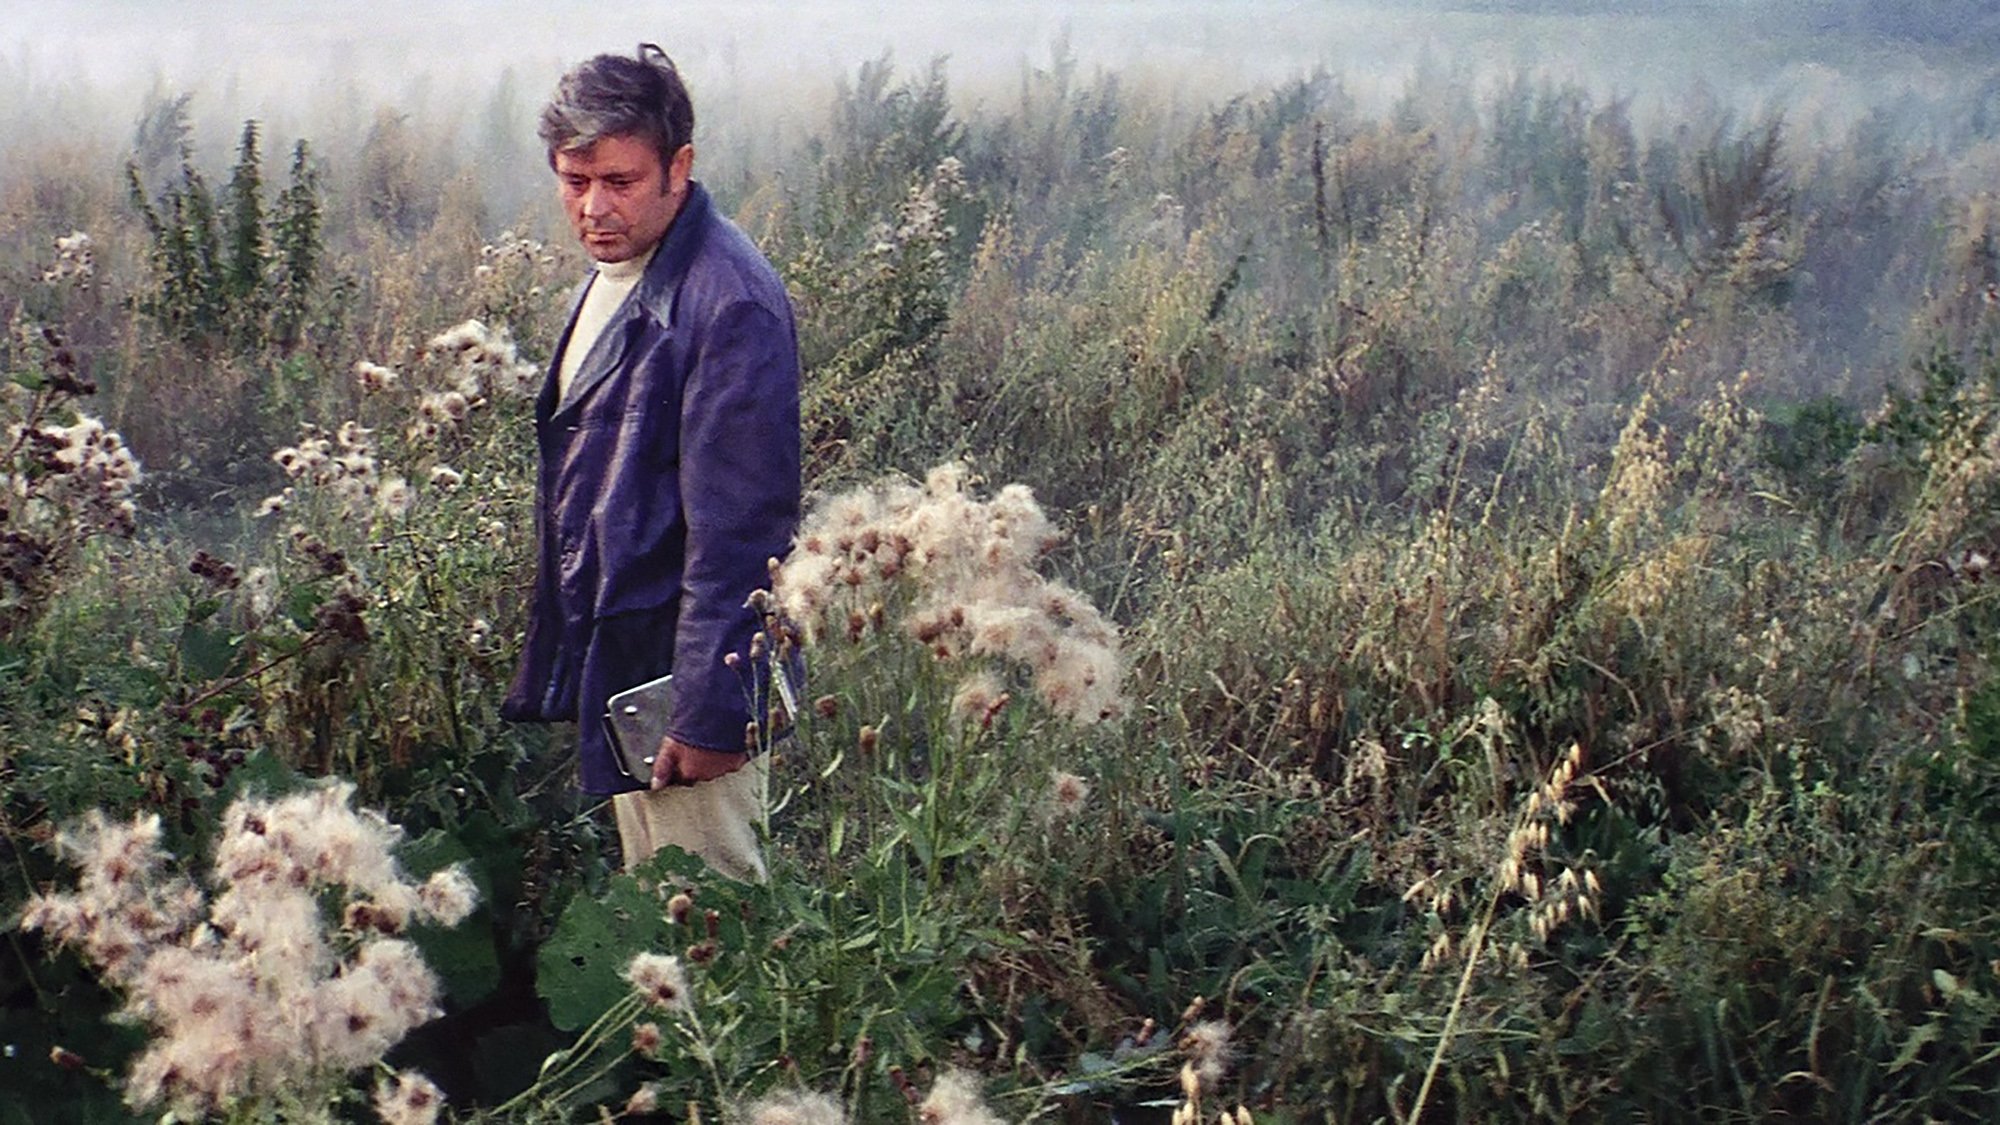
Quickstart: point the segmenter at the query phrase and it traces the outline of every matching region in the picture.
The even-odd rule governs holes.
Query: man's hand
[[[654,759],[651,788],[658,789],[670,786],[685,786],[722,777],[742,767],[748,759],[745,754],[694,747],[668,736],[663,739]]]

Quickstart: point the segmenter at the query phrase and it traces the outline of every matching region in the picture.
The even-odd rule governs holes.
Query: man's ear
[[[673,154],[667,169],[667,186],[669,191],[677,194],[685,190],[691,174],[695,154],[692,144],[684,144]]]

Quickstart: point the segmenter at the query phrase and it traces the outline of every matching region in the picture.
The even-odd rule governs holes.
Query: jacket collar
[[[546,405],[544,416],[552,418],[574,411],[599,384],[620,368],[630,339],[631,323],[643,317],[662,315],[670,329],[676,294],[707,234],[711,204],[709,195],[699,182],[690,181],[689,193],[637,285],[604,328],[561,401],[555,402],[555,364],[560,362],[562,348],[566,348],[589,284],[580,285],[573,299],[559,349],[552,359],[543,398]]]

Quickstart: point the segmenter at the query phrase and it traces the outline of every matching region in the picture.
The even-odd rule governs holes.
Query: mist
[[[921,4],[720,2],[626,4],[588,20],[542,4],[457,2],[410,7],[373,2],[156,4],[135,0],[86,0],[57,4],[5,0],[0,18],[0,154],[101,133],[128,134],[143,97],[189,94],[203,143],[223,143],[245,117],[285,136],[362,127],[381,105],[420,121],[461,119],[489,103],[504,80],[510,96],[535,105],[563,68],[590,54],[659,41],[682,65],[708,122],[751,121],[780,128],[814,114],[832,81],[885,54],[905,69],[944,59],[962,112],[1010,95],[1023,69],[1072,62],[1086,72],[1117,71],[1202,105],[1324,68],[1336,74],[1364,109],[1385,107],[1420,73],[1446,73],[1475,82],[1523,71],[1634,100],[1640,115],[1673,115],[1693,90],[1755,114],[1775,104],[1836,125],[1883,104],[1943,102],[1978,85],[1993,21],[1952,14],[1951,4],[1924,5],[1933,17],[1873,15],[1842,0],[1684,0],[1680,3],[1560,2],[1370,4],[1273,0],[1102,0],[1092,3],[1004,4],[949,0]]]
[[[538,4],[459,1],[415,8],[373,2],[158,4],[129,0],[78,0],[63,4],[0,2],[0,237],[46,241],[37,212],[83,226],[109,206],[145,115],[171,105],[195,166],[213,179],[230,166],[243,122],[255,120],[266,154],[308,142],[338,206],[355,206],[356,178],[374,154],[392,153],[434,193],[452,193],[485,238],[510,228],[566,244],[534,129],[535,113],[560,73],[587,55],[657,41],[677,59],[697,104],[698,175],[731,207],[775,181],[804,178],[846,89],[887,67],[891,88],[938,70],[957,118],[976,132],[1022,115],[1032,87],[1053,75],[1065,90],[1114,90],[1155,120],[1188,123],[1301,82],[1358,119],[1460,121],[1468,138],[1489,128],[1479,121],[1525,81],[1615,109],[1643,146],[1661,139],[1680,149],[1761,121],[1782,120],[1787,159],[1804,176],[1847,168],[1857,151],[1896,151],[1904,170],[1884,180],[1975,196],[2000,173],[2000,71],[1991,62],[2000,31],[1981,5],[1944,0],[1884,12],[1852,0],[1418,0],[1403,4],[1269,0],[1103,0],[1069,3],[692,2],[619,5],[588,21]],[[3,205],[26,192],[53,206]],[[1843,302],[1826,319],[1860,320]]]

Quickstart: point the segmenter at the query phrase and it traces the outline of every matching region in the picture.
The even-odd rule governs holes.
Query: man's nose
[[[600,185],[593,183],[585,188],[582,203],[582,214],[591,217],[599,217],[611,213],[609,193]]]

